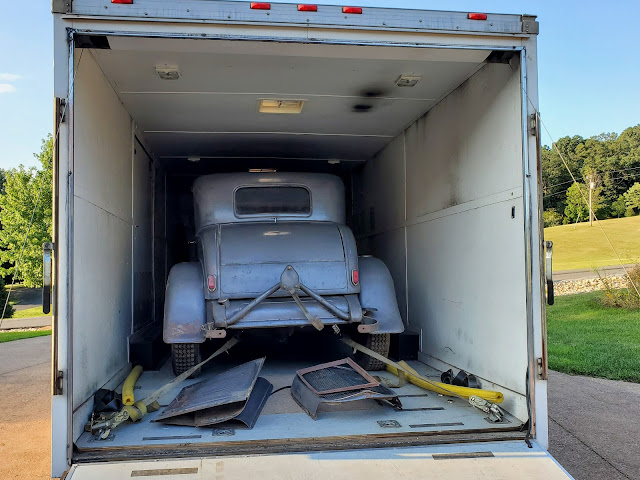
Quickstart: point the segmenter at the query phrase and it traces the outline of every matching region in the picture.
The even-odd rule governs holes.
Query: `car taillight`
[[[116,4],[133,4],[133,0],[111,0],[111,3]]]
[[[303,4],[299,4],[298,7],[298,11],[315,12],[319,11],[317,5]]]
[[[352,278],[351,280],[353,285],[356,286],[359,284],[359,274],[358,270],[352,270]]]
[[[270,10],[271,8],[271,4],[269,3],[252,2],[250,5],[250,9]]]
[[[213,275],[209,275],[207,281],[209,291],[212,292],[216,290],[216,277]]]
[[[485,13],[469,13],[468,15],[468,19],[475,20],[487,20],[487,14]]]
[[[350,7],[346,6],[342,8],[342,12],[344,13],[351,14],[361,14],[363,13],[363,9],[360,7]]]

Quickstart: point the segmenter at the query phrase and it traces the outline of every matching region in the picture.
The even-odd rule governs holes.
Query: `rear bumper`
[[[217,328],[242,329],[290,327],[299,326],[310,326],[309,322],[292,298],[269,298],[259,304],[238,322],[232,325],[227,325],[227,320],[247,305],[252,300],[229,300],[226,305],[221,305],[217,302],[211,302],[214,323]],[[338,318],[314,300],[308,297],[301,297],[301,301],[310,313],[315,316],[325,325],[336,325],[361,322],[363,317],[359,300],[356,294],[345,296],[326,296],[325,299],[343,312],[349,312],[350,320],[346,321]]]

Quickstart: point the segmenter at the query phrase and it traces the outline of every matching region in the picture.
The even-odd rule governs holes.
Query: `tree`
[[[550,209],[543,212],[544,228],[549,227],[561,225],[563,218],[562,214],[558,212],[554,209]]]
[[[0,223],[3,227],[0,231],[0,263],[10,262],[10,268],[0,268],[0,275],[16,274],[15,267],[24,244],[24,251],[15,280],[23,280],[26,286],[31,287],[42,286],[42,244],[51,240],[52,212],[52,139],[50,134],[42,143],[40,154],[34,155],[41,163],[41,169],[20,167],[5,172],[4,192],[0,196]],[[30,228],[28,227],[33,215],[33,221]],[[29,233],[25,244],[25,237],[28,231]]]
[[[634,185],[629,188],[627,192],[624,193],[624,198],[627,209],[630,209],[636,214],[640,213],[640,183],[636,182]]]
[[[567,190],[566,199],[566,206],[564,212],[565,217],[571,222],[575,222],[579,220],[586,221],[589,219],[589,210],[588,206],[589,188],[587,185],[580,183],[575,183]],[[602,196],[602,187],[598,187],[593,190],[592,197],[592,207],[595,214],[599,219],[599,213],[606,205]]]
[[[619,218],[624,216],[627,209],[625,201],[624,195],[620,195],[616,201],[611,205],[611,214],[615,217]]]
[[[6,288],[5,283],[2,277],[0,275],[0,317],[4,309],[5,303],[7,299],[8,292]],[[9,303],[7,303],[6,309],[4,312],[4,318],[8,318],[12,317],[14,311],[13,306]]]

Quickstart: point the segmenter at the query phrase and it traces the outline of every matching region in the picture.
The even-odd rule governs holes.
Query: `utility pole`
[[[592,198],[592,194],[596,184],[595,184],[594,180],[590,181],[589,196],[589,221],[591,227],[593,224],[593,217]]]

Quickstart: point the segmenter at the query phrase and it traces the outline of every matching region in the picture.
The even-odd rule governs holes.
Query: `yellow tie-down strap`
[[[361,345],[348,338],[343,338],[342,341],[353,348],[384,362],[388,371],[400,377],[404,376],[409,382],[421,388],[432,391],[439,394],[467,399],[472,396],[476,396],[494,403],[502,403],[504,399],[502,392],[471,388],[451,385],[433,381],[423,377],[404,361],[394,362],[368,348]]]

